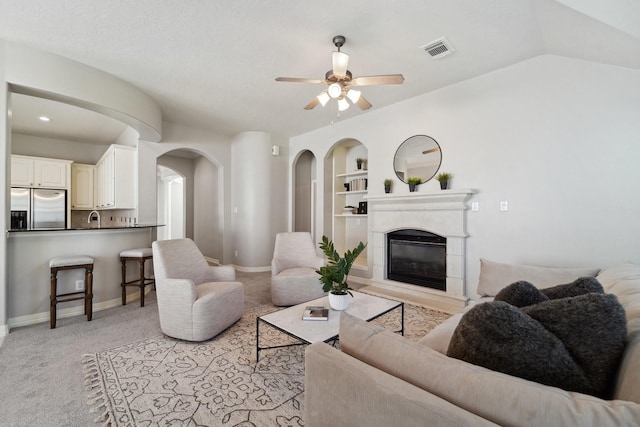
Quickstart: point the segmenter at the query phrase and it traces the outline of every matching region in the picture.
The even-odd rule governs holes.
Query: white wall
[[[234,264],[240,267],[267,269],[271,263],[276,232],[287,230],[287,152],[283,141],[268,133],[262,132],[244,132],[234,136],[232,146],[232,193],[233,219],[232,223],[233,237]],[[271,148],[273,144],[281,146],[281,156],[272,156]]]
[[[640,158],[640,71],[549,55],[543,55],[497,71],[326,127],[291,139],[290,161],[302,150],[311,149],[321,163],[333,143],[348,137],[361,141],[368,149],[370,194],[383,194],[383,179],[395,176],[392,165],[394,151],[408,136],[426,134],[436,139],[442,148],[443,160],[440,171],[453,172],[453,188],[475,188],[479,192],[471,200],[479,202],[479,212],[468,211],[467,232],[467,288],[472,296],[477,283],[480,256],[502,262],[555,266],[606,266],[625,259],[640,263],[640,254],[635,241],[640,233],[640,169],[637,165]],[[418,187],[421,192],[440,191],[437,181],[433,180]],[[393,193],[408,193],[408,186],[395,179]],[[510,210],[502,213],[497,207],[502,200],[509,202]]]
[[[7,113],[10,100],[10,95],[7,84],[5,82],[5,42],[0,39],[0,165],[7,165],[9,161],[11,153],[11,138],[10,125],[7,119],[8,115]],[[0,337],[6,335],[9,331],[7,310],[6,285],[8,276],[7,267],[7,241],[4,237],[0,242]],[[0,208],[4,214],[0,214],[0,230],[7,230],[9,222],[9,208],[10,204],[9,197],[10,168],[4,167],[4,173],[0,173]]]
[[[204,255],[220,260],[223,255],[223,248],[222,241],[225,231],[223,226],[224,214],[224,205],[219,202],[223,197],[218,180],[219,173],[218,168],[205,158],[200,157],[194,160],[194,201],[193,206],[194,240]]]

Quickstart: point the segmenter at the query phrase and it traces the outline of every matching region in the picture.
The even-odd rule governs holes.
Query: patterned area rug
[[[83,361],[91,411],[99,414],[96,421],[106,426],[302,426],[304,409],[304,345],[261,351],[260,360],[256,365],[255,343],[256,317],[278,310],[275,306],[262,306],[247,311],[237,323],[210,341],[194,343],[173,339],[162,335],[94,354],[86,355]],[[445,313],[405,304],[405,336],[417,340],[451,315]],[[260,346],[286,344],[294,340],[273,328],[260,326]],[[373,322],[397,330],[399,323],[399,310],[394,310]]]

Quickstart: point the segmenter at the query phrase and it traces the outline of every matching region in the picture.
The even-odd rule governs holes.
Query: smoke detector
[[[451,54],[455,52],[455,49],[449,41],[444,37],[443,37],[436,40],[421,47],[424,51],[428,53],[433,59],[440,59]]]

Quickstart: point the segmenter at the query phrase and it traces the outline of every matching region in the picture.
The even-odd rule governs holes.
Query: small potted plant
[[[393,180],[389,179],[385,179],[384,182],[384,187],[385,193],[389,193],[391,192],[391,188],[393,183]]]
[[[361,158],[357,158],[356,161],[358,171],[359,170],[363,169],[362,168],[363,163],[365,159]]]
[[[323,291],[329,292],[329,302],[331,307],[335,310],[343,310],[347,308],[353,295],[347,281],[348,274],[354,262],[361,252],[365,249],[366,245],[361,242],[352,250],[347,250],[342,258],[335,249],[333,242],[327,236],[323,236],[322,241],[319,245],[320,248],[328,258],[328,264],[315,271],[320,275],[320,281],[323,285]]]
[[[417,188],[417,186],[423,183],[423,182],[422,178],[418,177],[409,177],[406,182],[409,186],[410,193],[411,192],[415,192]]]
[[[440,184],[440,188],[443,190],[447,189],[450,181],[453,175],[451,173],[445,172],[441,172],[443,173],[439,173],[436,177],[436,179]]]

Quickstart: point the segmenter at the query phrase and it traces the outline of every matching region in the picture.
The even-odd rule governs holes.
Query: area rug
[[[278,310],[275,306],[265,305],[246,311],[241,320],[213,339],[198,344],[174,339],[161,335],[94,354],[85,355],[83,361],[91,411],[97,413],[96,422],[106,426],[302,426],[304,409],[304,346],[295,346],[261,351],[260,360],[257,364],[255,344],[256,317]],[[416,340],[451,315],[445,313],[405,304],[405,337]],[[272,328],[260,325],[260,346],[283,344],[294,341],[286,335]],[[399,310],[395,310],[373,321],[394,330],[399,327]]]

